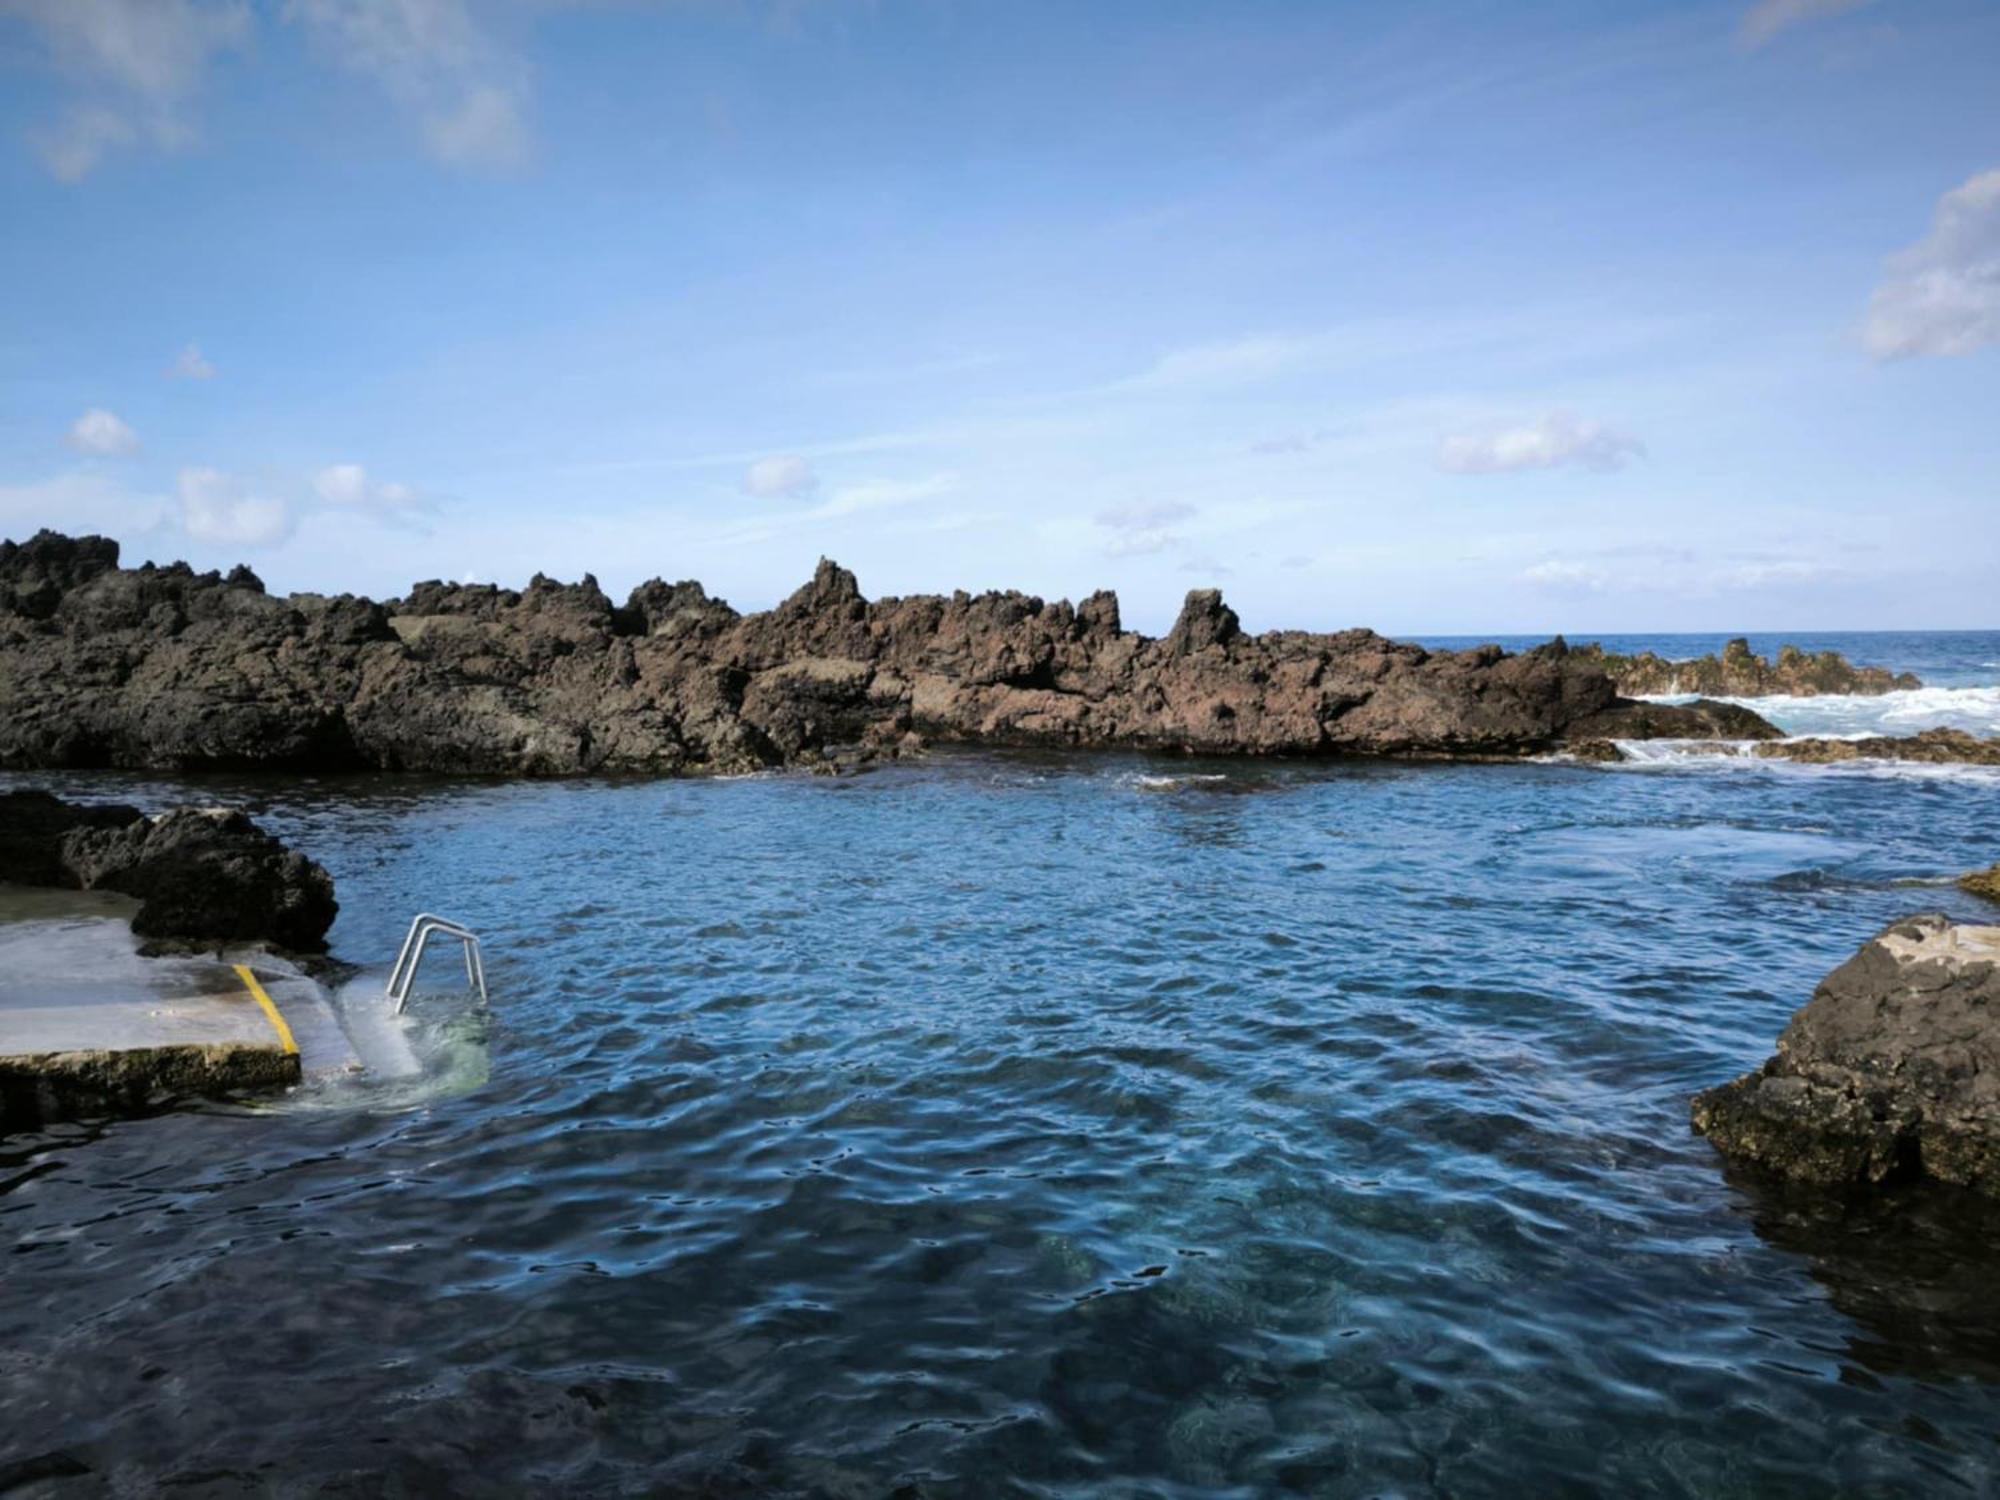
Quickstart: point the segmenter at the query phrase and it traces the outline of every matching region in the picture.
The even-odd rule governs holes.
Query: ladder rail
[[[403,1011],[431,937],[440,934],[460,942],[468,983],[485,1002],[488,995],[479,938],[462,925],[431,913],[419,913],[413,920],[395,960],[385,992],[397,1015]]]

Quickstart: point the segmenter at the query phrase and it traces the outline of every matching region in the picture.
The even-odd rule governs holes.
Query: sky
[[[118,537],[128,561],[248,562],[273,589],[400,595],[416,579],[598,578],[616,598],[646,577],[695,578],[742,609],[769,607],[833,556],[874,596],[1011,587],[1053,599],[1115,587],[1129,627],[1164,630],[1189,588],[1220,586],[1251,629],[1375,627],[1395,634],[2000,627],[2000,0],[1761,0],[1383,5],[1277,0],[0,0],[0,537],[50,528]]]

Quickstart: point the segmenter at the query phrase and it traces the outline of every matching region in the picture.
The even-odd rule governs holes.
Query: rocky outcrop
[[[1928,914],[1893,923],[1826,979],[1779,1037],[1776,1054],[1754,1073],[1694,1097],[1692,1121],[1727,1157],[1791,1178],[1824,1185],[1874,1185],[1922,1176],[2000,1196],[2000,928],[1955,926],[1943,915]]]
[[[2000,862],[1996,864],[1988,870],[1969,873],[1959,878],[1958,885],[1969,893],[2000,904]]]
[[[0,793],[0,881],[113,891],[140,898],[131,929],[142,938],[169,943],[267,942],[298,952],[320,952],[337,910],[331,879],[321,866],[288,849],[238,811],[181,807],[150,819],[132,807],[71,805],[41,791]]]
[[[854,753],[891,754],[924,741],[1055,747],[1119,747],[1221,754],[1515,757],[1551,749],[1575,733],[1701,736],[1717,732],[1713,709],[1635,705],[1621,699],[1598,665],[1557,641],[1531,652],[1433,652],[1363,631],[1249,633],[1213,591],[1192,593],[1170,633],[1156,640],[1123,629],[1114,595],[1051,603],[1016,592],[864,600],[852,573],[823,561],[811,582],[770,612],[742,616],[692,582],[643,584],[619,607],[589,578],[568,586],[537,576],[524,591],[428,582],[386,605],[350,596],[273,598],[249,571],[197,574],[182,564],[120,569],[114,542],[44,533],[24,544],[0,544],[0,765],[352,770],[555,775],[613,771],[690,774],[825,763]],[[1733,733],[1776,732],[1741,710]]]
[[[1864,760],[1880,760],[1938,764],[2000,766],[2000,739],[1982,739],[1961,729],[1937,728],[1906,737],[1869,737],[1855,740],[1818,738],[1791,739],[1757,745],[1755,754],[1768,758],[1779,758],[1813,764],[1826,764]]]
[[[1603,668],[1620,693],[1639,696],[1688,694],[1725,697],[1814,696],[1829,694],[1877,695],[1922,687],[1921,679],[1909,673],[1895,674],[1879,667],[1855,666],[1835,650],[1810,654],[1793,645],[1782,645],[1775,662],[1755,655],[1744,637],[1728,641],[1721,654],[1685,661],[1669,660],[1649,651],[1630,656],[1609,652],[1595,644],[1576,648],[1576,654]]]

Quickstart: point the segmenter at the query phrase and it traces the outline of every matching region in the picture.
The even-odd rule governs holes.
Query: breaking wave
[[[1873,695],[1729,697],[1718,700],[1752,709],[1792,736],[1910,735],[1930,728],[1955,728],[1982,735],[2000,734],[2000,685],[1949,688],[1931,687]],[[1693,701],[1691,695],[1656,695],[1646,701],[1680,704]]]

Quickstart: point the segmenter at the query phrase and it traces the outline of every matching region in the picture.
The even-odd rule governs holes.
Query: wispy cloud
[[[1870,4],[1874,0],[1757,0],[1742,17],[1737,32],[1738,46],[1752,51],[1769,43],[1784,32],[1799,25],[1848,13]]]
[[[1106,556],[1115,557],[1157,554],[1181,543],[1182,539],[1174,528],[1199,514],[1195,507],[1181,502],[1133,503],[1101,510],[1094,518],[1095,524],[1109,535],[1103,550]]]
[[[1940,198],[1929,235],[1890,260],[1886,277],[1873,293],[1863,331],[1866,348],[1878,359],[1967,354],[2000,340],[2000,168],[1978,174]]]
[[[78,418],[70,429],[66,439],[70,447],[80,452],[100,456],[128,456],[138,451],[141,445],[137,433],[114,413],[102,408],[93,408]]]
[[[444,164],[481,169],[507,169],[522,165],[532,153],[531,136],[526,120],[528,89],[526,63],[505,50],[478,24],[466,0],[289,0],[284,15],[304,26],[317,46],[342,66],[376,84],[415,121],[429,154]]]
[[[167,149],[187,144],[195,134],[187,109],[215,55],[243,44],[250,34],[251,14],[245,0],[0,0],[0,16],[16,15],[34,28],[53,64],[73,81],[74,97],[60,119],[33,132],[31,141],[49,171],[64,182],[87,177],[112,150],[144,144]]]
[[[400,482],[375,480],[360,463],[340,463],[323,468],[312,477],[312,493],[325,505],[339,509],[364,512],[386,519],[406,518],[436,508],[431,501],[409,485]]]
[[[1585,421],[1565,412],[1555,412],[1535,423],[1486,433],[1463,433],[1447,437],[1439,449],[1438,464],[1447,471],[1465,474],[1493,474],[1573,465],[1599,471],[1620,469],[1629,458],[1644,453],[1643,445],[1635,438],[1596,422]]]
[[[168,372],[171,377],[179,379],[206,380],[213,378],[217,372],[216,368],[203,354],[198,344],[191,341],[179,352]]]

